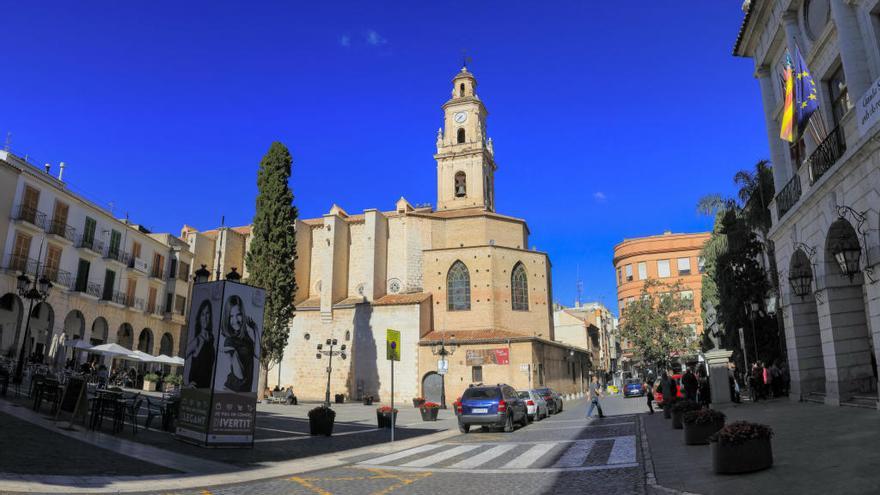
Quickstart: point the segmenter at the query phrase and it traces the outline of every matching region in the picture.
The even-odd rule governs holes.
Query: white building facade
[[[880,0],[753,0],[743,5],[745,16],[733,53],[755,61],[755,77],[759,80],[776,187],[772,208],[773,226],[770,232],[779,269],[781,305],[791,377],[791,397],[830,403],[877,407],[877,350],[880,343],[880,272],[877,268],[880,253],[880,115],[871,114],[880,92]],[[784,96],[780,76],[786,49],[794,56],[798,47],[818,88],[819,108],[799,142],[791,145],[778,137]]]
[[[0,333],[0,353],[18,358],[27,325],[25,316],[31,303],[17,293],[17,279],[23,272],[32,280],[45,276],[53,285],[46,301],[35,301],[31,310],[29,335],[25,345],[25,354],[51,364],[60,362],[59,352],[65,352],[65,359],[73,353],[59,344],[72,339],[81,339],[93,345],[112,343],[151,354],[182,355],[181,331],[184,326],[190,292],[192,256],[186,243],[168,234],[153,234],[138,225],[114,218],[110,212],[67,189],[60,176],[51,175],[48,167],[39,169],[7,151],[0,151]]]

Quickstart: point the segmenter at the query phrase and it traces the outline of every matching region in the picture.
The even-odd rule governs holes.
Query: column
[[[793,175],[790,164],[785,152],[786,144],[779,136],[779,124],[774,117],[773,113],[776,107],[776,101],[771,70],[766,66],[762,66],[757,69],[755,76],[759,81],[761,91],[771,157],[776,192],[778,192],[786,185]]]
[[[844,72],[851,101],[855,102],[864,94],[871,82],[869,77],[867,58],[863,43],[855,8],[849,4],[853,1],[839,0],[831,0],[831,15],[836,27],[839,48]]]

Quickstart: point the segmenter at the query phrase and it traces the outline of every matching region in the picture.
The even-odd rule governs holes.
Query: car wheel
[[[531,418],[528,413],[525,413],[521,425],[524,427],[528,426],[531,422]]]
[[[514,430],[513,418],[512,415],[508,415],[503,428],[504,432],[507,433],[513,432]]]
[[[469,425],[465,425],[460,423],[459,425],[459,429],[461,433],[467,434],[469,432],[470,428],[470,426]]]

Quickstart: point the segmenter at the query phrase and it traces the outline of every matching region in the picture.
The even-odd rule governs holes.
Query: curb
[[[645,472],[645,491],[649,494],[676,495],[700,495],[692,492],[683,491],[662,486],[657,481],[648,441],[647,433],[643,418],[640,414],[638,419],[641,444],[642,456]]]
[[[148,485],[150,491],[172,491],[184,489],[206,488],[220,485],[224,486],[283,477],[301,473],[345,466],[354,463],[350,459],[361,455],[372,454],[379,455],[392,453],[435,442],[460,434],[456,428],[405,440],[356,448],[329,454],[273,463],[266,463],[265,467],[226,473],[143,476],[91,476],[87,477],[65,476],[35,476],[8,474],[0,474],[0,493],[120,493],[143,492]]]

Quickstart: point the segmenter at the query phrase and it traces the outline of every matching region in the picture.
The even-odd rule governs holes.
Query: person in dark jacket
[[[661,384],[663,403],[664,409],[671,406],[672,402],[674,402],[677,394],[676,385],[674,380],[671,376],[671,370],[662,372]]]
[[[692,401],[696,401],[697,397],[697,392],[699,388],[699,383],[697,378],[694,373],[692,368],[688,368],[681,379],[685,394],[686,399]]]

